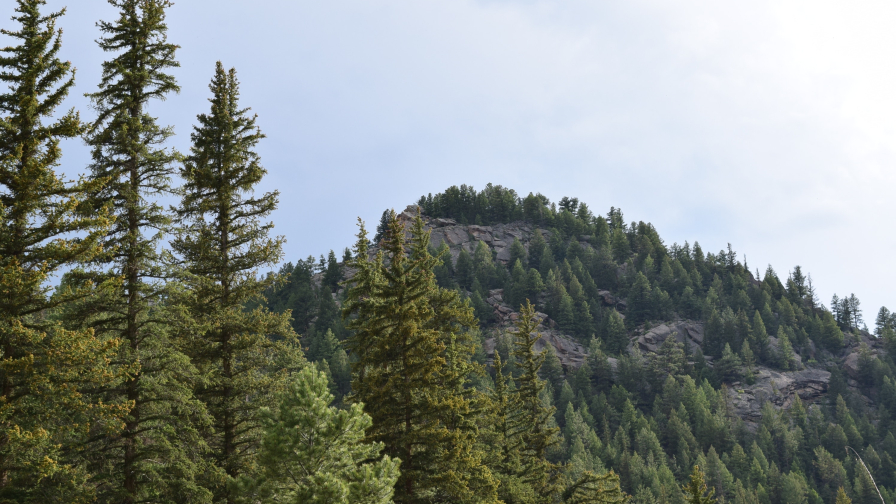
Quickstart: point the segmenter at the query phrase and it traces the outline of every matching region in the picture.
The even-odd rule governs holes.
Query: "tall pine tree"
[[[278,194],[274,192],[255,197],[250,196],[265,174],[254,148],[263,136],[247,109],[239,107],[239,88],[235,70],[225,71],[219,61],[210,88],[212,92],[210,113],[198,115],[198,125],[191,136],[193,145],[181,171],[184,182],[181,204],[177,212],[182,225],[172,243],[173,250],[182,258],[184,289],[177,298],[189,321],[182,336],[183,348],[203,378],[195,390],[196,397],[202,401],[213,420],[213,429],[206,437],[213,462],[227,477],[212,484],[216,502],[233,502],[234,497],[225,482],[251,471],[261,435],[260,407],[269,406],[286,373],[300,365],[303,359],[290,323],[290,312],[275,314],[260,306],[248,311],[243,307],[255,301],[279,279],[277,275],[258,276],[260,267],[274,265],[282,256],[283,237],[269,237],[273,224],[259,222],[276,208]]]
[[[47,316],[59,306],[88,295],[91,289],[59,288],[51,298],[48,278],[63,269],[90,259],[99,251],[98,240],[108,224],[106,212],[85,215],[81,202],[92,188],[85,180],[67,184],[55,170],[61,156],[60,140],[79,136],[82,126],[74,109],[54,118],[54,113],[74,84],[74,68],[58,58],[62,33],[54,24],[65,12],[41,13],[44,0],[18,0],[13,19],[21,27],[17,30],[0,30],[18,44],[0,49],[0,81],[9,87],[0,96],[0,501],[49,502],[61,497],[72,503],[89,498],[92,493],[79,466],[70,458],[73,447],[83,442],[91,422],[113,420],[120,410],[114,402],[102,405],[79,393],[78,389],[103,385],[114,377],[105,362],[116,343],[98,341],[90,330],[66,330]]]
[[[96,207],[109,206],[115,219],[103,243],[108,253],[100,264],[109,268],[99,275],[113,282],[113,288],[81,305],[74,321],[95,328],[99,337],[122,340],[115,362],[128,376],[119,386],[107,388],[101,395],[106,401],[126,401],[131,405],[120,434],[99,436],[89,455],[102,502],[206,502],[210,493],[196,483],[197,475],[203,472],[201,453],[203,444],[197,428],[204,416],[204,407],[192,397],[191,382],[196,375],[188,360],[172,343],[167,287],[159,243],[162,232],[170,229],[171,217],[154,198],[171,194],[169,181],[180,155],[163,147],[173,130],[158,125],[147,109],[149,103],[179,90],[173,76],[166,72],[179,65],[174,58],[177,46],[167,41],[166,10],[172,4],[166,0],[108,0],[119,12],[116,21],[97,23],[103,35],[98,41],[100,48],[115,55],[104,63],[98,91],[88,95],[98,115],[85,136],[92,149],[91,177],[105,185],[92,197]]]
[[[474,348],[470,330],[475,324],[471,309],[463,303],[456,292],[438,288],[433,271],[439,260],[429,254],[429,236],[418,216],[411,227],[409,241],[403,225],[392,212],[381,251],[372,261],[368,256],[366,233],[362,225],[351,266],[357,270],[347,293],[344,317],[355,317],[346,324],[355,331],[348,344],[355,358],[351,402],[362,402],[373,421],[366,440],[385,444],[385,454],[401,459],[401,475],[396,486],[395,502],[417,503],[440,502],[497,502],[496,482],[483,461],[483,455],[477,447],[473,400],[464,389],[471,369],[470,361]]]

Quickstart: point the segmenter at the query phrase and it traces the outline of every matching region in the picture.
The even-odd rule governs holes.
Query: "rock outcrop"
[[[558,358],[566,373],[570,373],[581,367],[587,357],[587,349],[580,344],[555,330],[541,326],[537,329],[541,336],[534,346],[536,352],[541,352],[549,345],[553,347]],[[489,363],[493,362],[497,341],[497,337],[492,337],[485,340],[483,347]],[[509,327],[502,330],[512,330]]]
[[[811,403],[824,396],[828,389],[831,373],[820,369],[809,368],[800,371],[780,372],[763,367],[759,367],[756,372],[754,385],[747,385],[740,382],[734,382],[728,386],[729,405],[731,413],[740,417],[746,422],[748,427],[755,429],[757,423],[761,417],[762,405],[766,402],[770,402],[774,408],[789,408],[798,395],[804,403]]]
[[[693,353],[693,349],[702,345],[704,334],[703,324],[698,322],[686,321],[678,321],[676,322],[668,322],[652,328],[645,333],[634,339],[632,344],[637,345],[640,351],[645,352],[656,352],[666,339],[671,336],[684,346],[686,353]]]

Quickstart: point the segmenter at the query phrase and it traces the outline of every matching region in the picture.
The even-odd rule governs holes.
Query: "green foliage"
[[[253,459],[261,438],[260,408],[269,405],[285,374],[302,363],[302,357],[287,313],[275,314],[260,306],[250,310],[243,308],[279,280],[274,274],[257,280],[255,270],[280,260],[283,237],[269,238],[272,225],[259,222],[276,208],[278,194],[270,193],[257,198],[249,196],[266,172],[261,166],[254,148],[263,137],[247,110],[239,106],[239,88],[235,70],[226,71],[219,61],[211,85],[211,113],[200,115],[192,136],[193,145],[181,171],[184,182],[181,204],[177,210],[181,226],[170,246],[181,260],[183,289],[171,298],[183,311],[181,346],[203,377],[193,392],[211,416],[213,430],[205,434],[210,461],[220,473],[205,484],[214,491],[215,501],[232,502],[234,497],[225,482],[252,471]],[[331,349],[315,349],[332,357],[336,343],[328,341]],[[335,265],[335,257],[331,251],[331,262]]]
[[[626,502],[626,498],[619,486],[619,478],[613,471],[599,475],[589,471],[584,473],[581,477],[566,489],[563,494],[563,499],[566,504],[601,504],[622,503]]]
[[[0,96],[0,502],[89,502],[94,496],[87,471],[73,453],[88,440],[91,422],[107,423],[115,430],[126,407],[122,402],[99,402],[95,396],[85,396],[78,387],[106,387],[122,377],[109,363],[119,344],[118,340],[98,340],[89,328],[65,328],[53,314],[93,293],[90,285],[61,285],[51,297],[50,277],[95,258],[100,251],[97,243],[108,230],[109,220],[106,208],[91,214],[81,204],[98,185],[84,180],[67,184],[54,170],[61,158],[60,140],[78,137],[82,130],[78,115],[74,110],[56,116],[56,111],[75,82],[71,63],[60,61],[61,33],[55,23],[65,12],[41,13],[44,0],[17,0],[13,20],[21,27],[17,30],[2,29],[0,33],[13,38],[16,44],[0,49],[0,80],[9,87]]]
[[[132,502],[151,500],[158,502],[207,501],[210,495],[196,480],[206,472],[200,429],[206,424],[203,405],[192,396],[192,382],[197,378],[196,370],[172,340],[172,322],[177,318],[163,301],[171,295],[170,286],[156,280],[166,275],[161,259],[160,237],[171,228],[171,215],[152,199],[172,193],[169,180],[181,155],[163,147],[173,130],[160,126],[146,110],[149,103],[179,90],[173,76],[167,72],[179,65],[174,57],[177,46],[167,41],[166,12],[171,3],[166,0],[109,0],[119,13],[116,21],[97,23],[102,35],[97,44],[113,57],[104,63],[98,91],[88,95],[97,114],[85,137],[92,150],[91,178],[102,186],[89,201],[96,208],[108,207],[115,218],[103,241],[105,255],[95,264],[108,270],[91,275],[97,281],[107,280],[109,287],[71,311],[70,323],[77,327],[91,327],[102,340],[122,340],[114,362],[128,378],[122,383],[102,390],[99,396],[105,402],[131,404],[120,434],[96,437],[96,443],[85,455],[89,459],[101,500]]]
[[[372,260],[368,259],[366,231],[361,227],[351,266],[357,270],[346,296],[344,315],[352,318],[346,325],[355,332],[347,344],[358,360],[353,362],[352,403],[363,403],[374,423],[367,433],[367,440],[384,444],[385,454],[402,459],[402,473],[398,481],[397,502],[429,502],[442,499],[491,502],[497,499],[497,484],[488,468],[482,465],[482,455],[477,447],[471,390],[465,387],[476,366],[469,361],[474,349],[469,330],[474,323],[472,312],[460,299],[456,292],[438,288],[432,270],[439,261],[428,253],[429,238],[419,217],[412,224],[409,243],[396,216],[392,214],[383,250]]]
[[[721,358],[715,363],[714,371],[720,381],[727,382],[733,381],[740,376],[741,372],[740,368],[742,363],[740,358],[732,351],[729,344],[725,343]]]
[[[705,477],[699,466],[695,465],[691,474],[688,484],[681,488],[685,495],[685,499],[688,504],[713,504],[717,500],[713,498],[714,492],[714,488],[708,488],[704,480]]]
[[[559,442],[558,437],[559,429],[550,425],[550,420],[556,409],[552,406],[546,406],[542,404],[540,396],[546,385],[539,377],[539,372],[544,360],[544,354],[535,354],[534,345],[541,337],[537,330],[538,323],[532,304],[527,302],[521,309],[514,336],[514,346],[513,355],[521,369],[521,374],[516,378],[517,390],[513,400],[513,407],[518,412],[517,427],[519,431],[521,468],[520,475],[523,481],[532,486],[536,494],[544,498],[558,492],[560,472],[557,465],[547,460],[548,450]]]
[[[263,423],[263,433],[258,461],[261,470],[256,478],[242,477],[238,484],[232,485],[236,493],[248,502],[292,503],[389,504],[391,500],[399,473],[399,460],[380,455],[383,448],[382,443],[364,443],[365,430],[371,427],[372,421],[363,411],[363,404],[353,404],[347,409],[339,409],[331,405],[333,397],[328,391],[327,378],[312,366],[307,366],[290,379],[284,391],[278,394],[274,408],[262,407],[260,413]]]

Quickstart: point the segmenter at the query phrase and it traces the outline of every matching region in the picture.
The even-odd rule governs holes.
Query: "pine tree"
[[[132,405],[119,435],[99,437],[96,445],[90,450],[101,501],[132,503],[153,500],[157,502],[206,502],[209,493],[195,482],[204,469],[199,455],[204,447],[198,432],[205,409],[192,397],[191,382],[196,376],[188,360],[171,342],[167,285],[159,279],[167,275],[160,258],[159,241],[162,233],[170,228],[171,216],[152,198],[170,194],[169,178],[180,155],[161,147],[173,133],[171,129],[159,126],[146,110],[148,103],[179,90],[173,76],[165,72],[179,65],[174,58],[177,46],[167,41],[166,11],[171,4],[168,0],[108,0],[120,12],[117,21],[97,23],[103,35],[98,41],[100,48],[116,55],[104,63],[98,91],[88,95],[98,116],[87,132],[87,142],[92,148],[91,177],[105,184],[91,199],[97,208],[108,205],[116,220],[103,241],[108,255],[101,264],[110,266],[104,277],[116,281],[116,287],[80,306],[72,320],[95,328],[99,337],[122,340],[115,363],[129,373],[122,385],[104,390],[103,401],[127,401]]]
[[[465,502],[495,502],[497,482],[482,462],[482,455],[476,442],[473,401],[463,386],[472,370],[470,362],[473,346],[469,330],[475,323],[471,311],[460,299],[456,292],[438,288],[432,272],[439,260],[428,253],[429,237],[419,217],[413,222],[409,244],[402,225],[393,212],[390,217],[389,231],[379,254],[372,260],[368,257],[366,233],[362,225],[351,265],[357,272],[347,290],[344,317],[353,317],[347,324],[355,333],[347,342],[354,356],[352,392],[348,402],[364,404],[374,423],[367,433],[367,440],[384,443],[386,455],[401,459],[402,472],[396,487],[396,501],[412,503],[451,500]]]
[[[714,492],[714,488],[707,489],[707,485],[704,481],[704,475],[698,466],[695,465],[691,474],[688,484],[681,487],[685,495],[685,501],[689,504],[713,504],[717,500],[713,498]]]
[[[495,352],[494,365],[495,376],[489,397],[489,404],[483,438],[488,447],[488,466],[500,483],[498,490],[499,499],[508,504],[534,502],[536,498],[534,488],[522,478],[522,445],[518,411],[514,409],[514,386],[511,375],[507,374],[499,352]]]
[[[761,362],[767,362],[769,359],[769,339],[763,319],[758,310],[754,314],[752,328],[752,336],[751,347],[755,348],[756,354]]]
[[[505,289],[505,297],[508,304],[514,309],[521,305],[527,297],[529,289],[528,284],[528,276],[524,269],[519,259],[512,263],[511,273],[512,283],[509,289]]]
[[[540,229],[536,229],[533,234],[533,236],[529,244],[528,255],[528,261],[530,268],[537,270],[542,270],[542,258],[548,251],[546,243]]]
[[[643,273],[637,271],[634,283],[629,290],[626,321],[629,327],[635,327],[648,319],[652,313],[651,294],[650,282]]]
[[[732,350],[729,343],[725,343],[721,358],[715,363],[714,371],[721,382],[729,382],[734,380],[740,376],[740,367],[742,363],[740,359]]]
[[[745,373],[745,379],[748,384],[752,384],[754,379],[755,379],[753,371],[755,364],[755,358],[748,341],[745,340],[741,348],[740,356],[744,365]]]
[[[848,497],[842,486],[838,489],[836,497],[835,504],[852,504],[852,500]]]
[[[342,279],[342,272],[336,258],[335,252],[331,249],[327,258],[326,267],[322,281],[322,284],[328,286],[331,292],[336,292]]]
[[[623,353],[629,343],[629,338],[621,315],[614,309],[609,309],[607,315],[604,316],[604,336],[606,343],[606,347],[610,352],[618,355]]]
[[[49,316],[62,306],[91,294],[91,289],[62,284],[50,298],[49,277],[93,258],[99,251],[98,242],[109,224],[104,209],[90,216],[80,204],[96,186],[87,182],[65,183],[55,171],[61,157],[60,140],[78,137],[82,129],[78,115],[73,109],[60,116],[53,115],[74,84],[74,68],[58,58],[62,34],[55,24],[65,11],[43,14],[44,0],[18,0],[13,20],[21,26],[17,31],[2,29],[0,33],[15,39],[18,44],[0,49],[0,80],[9,86],[0,96],[0,502],[50,502],[60,498],[73,503],[92,498],[82,467],[72,460],[73,448],[86,441],[86,429],[92,422],[116,424],[123,407],[122,403],[96,403],[95,398],[81,394],[79,389],[104,386],[117,377],[106,363],[117,342],[98,340],[90,330],[67,330]]]
[[[554,406],[546,407],[542,402],[540,396],[545,387],[545,382],[539,378],[539,372],[545,355],[535,353],[534,345],[542,337],[537,331],[538,322],[533,306],[528,301],[521,309],[514,336],[515,342],[513,354],[522,372],[517,379],[518,386],[514,399],[514,406],[519,412],[518,422],[522,447],[521,459],[522,463],[521,476],[524,481],[533,486],[537,494],[544,498],[556,494],[559,490],[560,467],[546,459],[547,451],[559,442],[558,436],[559,428],[551,427],[549,422],[555,411]]]
[[[474,280],[474,269],[472,259],[469,253],[463,248],[461,248],[455,267],[458,283],[464,289],[471,290]]]
[[[279,279],[274,274],[258,279],[257,269],[280,261],[283,237],[268,237],[273,225],[259,222],[277,207],[277,192],[248,198],[266,173],[253,149],[263,136],[255,124],[255,117],[239,106],[239,88],[235,70],[225,71],[219,61],[210,88],[212,93],[210,114],[200,114],[192,136],[193,145],[181,171],[184,182],[181,204],[177,212],[182,225],[171,245],[182,260],[184,291],[175,298],[185,311],[190,323],[182,337],[184,350],[204,378],[194,391],[212,417],[214,430],[206,436],[212,463],[231,480],[251,470],[261,434],[259,407],[269,405],[283,375],[300,364],[301,357],[289,319],[289,312],[274,314],[261,307],[246,311],[247,304],[257,299]],[[211,484],[217,502],[233,502],[234,498],[223,480]],[[274,344],[270,336],[276,336],[281,340]]]
[[[327,378],[312,366],[307,366],[292,379],[285,390],[277,395],[277,403],[273,408],[263,407],[260,412],[264,429],[259,457],[260,475],[255,478],[243,477],[237,490],[253,502],[271,502],[321,504],[389,504],[391,500],[399,473],[399,461],[386,456],[378,458],[384,446],[380,443],[367,443],[363,441],[365,430],[371,427],[371,419],[363,410],[363,404],[353,404],[349,409],[339,409],[331,405],[334,397],[328,391]]]
[[[514,239],[510,247],[510,258],[507,264],[514,265],[518,259],[522,265],[526,266],[527,263],[526,252],[525,248],[516,236]]]
[[[777,336],[778,342],[778,353],[777,357],[779,366],[785,370],[791,370],[795,368],[795,358],[793,348],[787,335],[783,327],[779,327]]]

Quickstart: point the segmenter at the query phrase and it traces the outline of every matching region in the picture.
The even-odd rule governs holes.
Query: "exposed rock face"
[[[510,258],[510,247],[514,239],[518,239],[528,251],[529,240],[536,229],[529,224],[521,221],[507,224],[500,224],[493,226],[464,225],[450,224],[431,228],[431,242],[434,247],[438,247],[443,243],[448,244],[452,258],[455,262],[462,248],[471,254],[480,240],[496,251],[496,259],[504,263],[508,262]],[[546,231],[541,231],[546,240],[551,234]],[[439,219],[440,222],[448,219]],[[427,227],[431,225],[431,220]]]
[[[702,345],[704,334],[703,324],[698,322],[686,321],[679,321],[677,322],[668,322],[655,327],[651,329],[633,341],[633,344],[637,344],[640,350],[644,352],[656,352],[665,340],[671,336],[675,337],[678,342],[683,344],[687,354],[693,353],[693,350]]]
[[[539,326],[538,331],[542,337],[534,344],[535,350],[540,353],[549,345],[553,346],[556,354],[565,371],[568,373],[572,372],[581,367],[587,357],[587,349],[580,344],[553,329],[544,328],[543,326]],[[493,337],[488,339],[484,342],[483,347],[489,362],[493,361],[497,339]],[[509,330],[508,327],[503,330]]]
[[[810,368],[799,371],[787,372],[780,372],[759,366],[756,375],[756,382],[752,385],[748,385],[737,382],[731,384],[728,388],[729,404],[732,413],[744,419],[749,427],[755,428],[761,416],[762,404],[767,401],[777,408],[789,408],[797,395],[804,402],[810,403],[820,398],[827,392],[831,374],[823,370]]]

